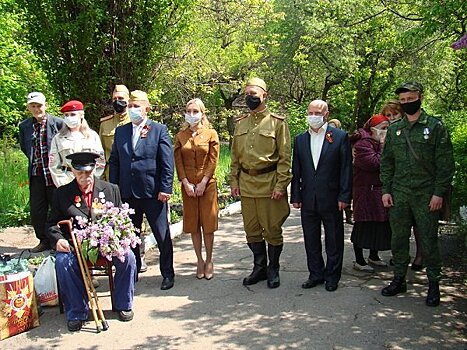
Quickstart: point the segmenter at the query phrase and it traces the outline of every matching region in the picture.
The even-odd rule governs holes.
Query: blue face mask
[[[142,108],[140,107],[133,107],[128,109],[129,118],[133,124],[139,124],[144,118],[144,116],[142,114]]]

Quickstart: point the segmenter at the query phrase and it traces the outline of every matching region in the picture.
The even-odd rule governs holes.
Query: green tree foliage
[[[174,40],[184,27],[186,11],[192,0],[136,0],[132,1],[80,0],[73,1],[61,0],[17,0],[27,13],[28,37],[36,54],[49,76],[50,81],[62,100],[79,99],[85,103],[88,116],[92,124],[96,125],[96,121],[103,113],[114,85],[121,82],[133,89],[151,90],[154,86],[154,80],[159,71],[161,61],[172,52]]]
[[[2,15],[2,20],[0,24],[0,93],[0,138],[2,133],[9,135],[15,134],[17,123],[26,117],[26,112],[25,103],[28,92],[35,90],[42,91],[47,94],[50,90],[47,83],[46,77],[39,65],[35,56],[32,54],[29,46],[25,44],[22,36],[23,22],[22,10],[17,8],[14,0],[0,0],[0,12]]]

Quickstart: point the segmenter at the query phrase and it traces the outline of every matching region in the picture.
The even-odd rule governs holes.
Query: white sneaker
[[[373,273],[374,271],[374,270],[371,266],[367,265],[361,265],[356,262],[354,262],[353,267],[355,270],[365,272]]]
[[[388,267],[388,265],[385,261],[381,260],[373,260],[369,258],[368,259],[368,263],[369,263],[376,266],[381,267]]]

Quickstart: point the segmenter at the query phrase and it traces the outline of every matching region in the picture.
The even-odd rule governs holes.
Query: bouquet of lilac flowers
[[[129,204],[123,204],[122,207],[115,207],[112,202],[101,203],[96,199],[91,206],[96,218],[95,222],[89,222],[87,218],[76,216],[77,227],[73,229],[73,232],[81,243],[82,250],[84,257],[94,265],[100,255],[110,261],[114,256],[124,263],[126,253],[142,242],[136,234],[139,230],[135,228],[130,218],[130,214],[134,214],[134,209],[129,208]]]

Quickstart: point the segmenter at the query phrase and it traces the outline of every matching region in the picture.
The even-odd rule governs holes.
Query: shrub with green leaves
[[[26,158],[19,149],[10,147],[14,143],[11,138],[5,137],[0,140],[0,172],[2,175],[0,179],[0,228],[11,226],[18,226],[26,224],[30,221],[29,208],[29,189],[27,169],[28,165]]]

